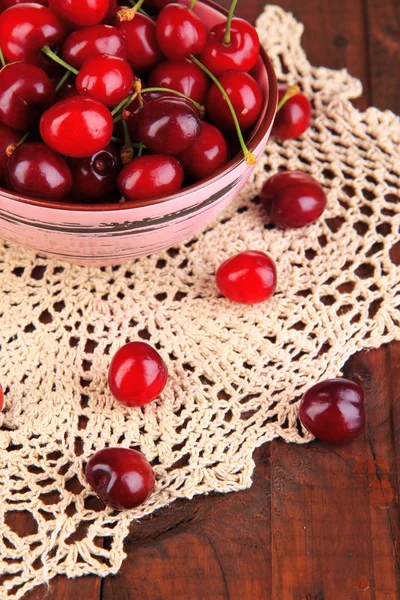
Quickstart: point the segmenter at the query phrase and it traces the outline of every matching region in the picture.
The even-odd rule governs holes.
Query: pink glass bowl
[[[101,266],[121,264],[139,256],[149,255],[170,247],[186,239],[206,226],[229,204],[249,178],[254,168],[244,162],[242,155],[238,155],[228,164],[210,178],[166,198],[146,203],[136,203],[87,205],[44,201],[16,195],[0,187],[0,236],[10,241],[31,249],[40,254],[57,258],[75,264]],[[262,49],[260,58],[252,74],[262,87],[264,94],[263,111],[248,143],[249,148],[259,159],[268,140],[276,112],[278,93],[275,73],[267,54]],[[210,28],[225,19],[227,12],[209,0],[196,3],[195,10]]]

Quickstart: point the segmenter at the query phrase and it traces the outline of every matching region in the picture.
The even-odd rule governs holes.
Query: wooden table
[[[255,452],[257,467],[252,488],[242,493],[201,497],[191,501],[180,501],[133,526],[126,547],[128,557],[118,575],[104,580],[91,576],[74,581],[59,578],[52,581],[49,589],[43,586],[25,596],[30,600],[263,600],[393,600],[400,597],[400,560],[398,495],[400,479],[400,343],[355,356],[346,365],[345,373],[365,386],[367,400],[367,427],[365,435],[350,446],[333,448],[316,442],[304,447],[274,441]],[[344,67],[363,81],[365,94],[356,104],[361,110],[370,104],[400,113],[400,0],[276,0],[284,9],[292,11],[305,25],[304,46],[312,63],[337,69]],[[263,8],[264,0],[242,0],[237,13],[253,21]],[[221,4],[228,6],[231,0],[221,0]]]

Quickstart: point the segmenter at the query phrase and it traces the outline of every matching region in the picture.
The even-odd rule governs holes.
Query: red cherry
[[[34,65],[17,62],[5,66],[0,72],[0,121],[12,128],[24,131],[28,130],[31,126],[40,116],[43,111],[55,101],[55,89],[46,73],[42,70]]]
[[[108,376],[108,381],[111,392],[118,401],[128,407],[136,407],[145,405],[156,399],[162,392],[166,385],[168,377],[168,370],[165,363],[157,351],[151,346],[144,342],[131,342],[119,349],[112,360]]]
[[[126,108],[125,113],[126,117],[126,121],[131,139],[134,143],[139,141],[138,127],[141,115],[142,106],[138,98],[135,98]],[[144,106],[156,98],[171,96],[171,94],[163,92],[146,92],[140,95]],[[124,133],[120,122],[116,124],[116,133],[117,137],[123,138]]]
[[[186,173],[196,181],[199,181],[207,178],[220,168],[226,164],[228,160],[228,150],[226,142],[221,132],[216,127],[204,121],[201,123],[202,129],[199,138],[184,152],[177,157],[181,163]]]
[[[60,44],[64,38],[64,30],[58,18],[46,7],[33,3],[26,3],[13,6],[0,15],[0,33],[1,47],[6,61],[10,63],[20,61],[34,64],[44,69],[48,68],[48,60],[41,50],[46,44]]]
[[[168,60],[160,63],[151,73],[148,82],[149,87],[163,87],[172,89],[182,93],[186,96],[202,104],[204,103],[208,91],[210,87],[209,81],[205,73],[190,60],[174,61]]]
[[[131,21],[116,21],[115,26],[125,38],[128,46],[128,60],[135,72],[142,72],[152,70],[163,58],[162,54],[157,41],[156,30],[156,26],[153,20],[147,16],[137,12]]]
[[[40,132],[43,139],[48,146],[63,155],[76,158],[85,158],[106,147],[110,142],[113,130],[113,120],[110,112],[104,105],[90,98],[74,97],[59,102],[54,105],[43,114],[40,123]]]
[[[283,229],[296,228],[301,228],[314,222],[321,216],[325,209],[327,201],[325,193],[323,189],[315,179],[309,175],[300,171],[288,171],[279,173],[267,180],[260,195],[260,198],[270,216],[272,222],[277,226]]]
[[[154,490],[155,479],[152,467],[142,453],[126,448],[106,448],[99,451],[92,456],[87,464],[85,474],[88,482],[102,501],[107,505],[118,510],[125,510],[132,509],[144,503]]]
[[[232,21],[230,37],[231,41],[227,45],[224,40],[226,32],[226,23],[221,23],[213,27],[208,34],[206,43],[200,58],[201,62],[215,75],[218,77],[228,70],[234,69],[248,72],[255,66],[259,57],[260,49],[260,42],[256,30],[246,20],[235,18]]]
[[[179,154],[185,150],[199,137],[201,130],[201,124],[197,109],[191,102],[179,97],[163,96],[150,102],[144,106],[141,112],[139,121],[138,132],[139,138],[142,143],[153,152],[161,154]]]
[[[333,379],[316,384],[305,393],[300,404],[300,419],[305,428],[316,437],[325,442],[335,444],[345,443],[353,440],[359,436],[365,427],[364,393],[361,387],[352,381],[345,379]]]
[[[4,184],[6,169],[9,158],[7,151],[10,146],[15,146],[19,142],[21,138],[21,134],[19,132],[15,131],[2,123],[0,123],[0,185]]]
[[[7,185],[12,190],[20,194],[31,196],[43,199],[58,200],[62,200],[69,192],[72,186],[72,175],[64,159],[49,148],[45,144],[33,142],[23,144],[15,150],[8,162],[6,174]]]
[[[76,87],[79,93],[97,100],[109,107],[116,106],[126,98],[130,93],[132,89],[134,81],[134,75],[128,62],[122,58],[105,55],[99,55],[87,60],[80,70],[76,80]]]
[[[110,144],[106,147],[90,157],[81,159],[69,159],[68,163],[71,170],[73,181],[73,187],[71,193],[71,198],[75,201],[82,200],[97,199],[114,189],[118,174],[121,168],[121,162],[118,150],[114,144]]]
[[[181,60],[188,57],[191,54],[198,55],[203,49],[206,41],[207,31],[203,21],[190,9],[180,4],[172,3],[163,8],[158,17],[156,23],[157,39],[162,52],[167,58],[175,60]]]
[[[95,25],[100,23],[106,16],[110,7],[110,0],[49,0],[50,9],[61,18],[66,21],[75,26],[84,27]]]
[[[62,48],[62,59],[77,69],[80,69],[87,60],[96,56],[103,54],[114,56],[125,59],[127,56],[127,42],[121,33],[114,27],[107,25],[101,24],[75,31],[68,36]]]
[[[168,196],[174,194],[182,187],[184,176],[184,172],[182,166],[174,157],[166,155],[147,155],[133,160],[122,169],[117,180],[117,185],[121,193],[127,201],[139,202],[147,200],[152,200]]]
[[[110,0],[109,7],[108,11],[104,19],[103,23],[108,24],[113,24],[119,7],[117,1],[118,0]]]
[[[275,119],[272,132],[276,137],[282,140],[295,139],[302,135],[306,131],[310,124],[311,118],[311,105],[307,97],[301,93],[297,93],[288,100],[286,102],[278,112]],[[280,90],[279,95],[279,101],[284,97],[286,90]]]
[[[277,274],[275,264],[269,256],[262,252],[256,251],[245,251],[227,260],[218,268],[216,276],[217,285],[221,293],[227,298],[237,303],[250,304],[260,303],[270,298],[275,291],[277,283]]]
[[[30,0],[0,0],[0,13],[4,11],[12,6],[19,4],[25,4],[30,2]],[[48,0],[36,0],[35,3],[38,4],[45,6],[48,6]]]
[[[261,89],[257,82],[248,74],[241,71],[230,70],[224,73],[219,79],[219,81],[227,93],[233,105],[241,128],[245,129],[249,128],[255,124],[261,113],[263,98]],[[233,130],[235,127],[233,119],[227,103],[224,97],[216,84],[213,84],[207,96],[206,105],[208,115],[210,120],[221,129],[225,131]]]

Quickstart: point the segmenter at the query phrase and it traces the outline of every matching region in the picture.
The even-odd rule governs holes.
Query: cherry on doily
[[[145,342],[131,342],[119,349],[113,358],[109,370],[108,381],[111,392],[118,401],[128,407],[137,407],[145,405],[156,399],[162,392],[166,385],[168,377],[168,369],[162,358],[154,348]]]
[[[262,252],[258,251],[245,251],[225,261],[218,269],[216,275],[216,280],[218,288],[225,297],[237,303],[250,304],[256,304],[264,301],[270,298],[275,291],[277,283],[277,273],[275,263],[269,256]]]
[[[279,102],[277,112],[272,130],[272,134],[276,137],[281,140],[295,139],[299,137],[306,131],[310,124],[311,118],[311,106],[310,102],[306,96],[300,92],[299,86],[294,86],[279,91]]]
[[[127,510],[132,509],[144,503],[154,490],[155,480],[153,469],[143,454],[130,448],[106,448],[95,453],[88,462],[85,472],[87,480],[98,496],[106,505],[118,510]]]
[[[345,443],[353,440],[361,434],[365,426],[364,393],[359,385],[347,379],[333,379],[316,384],[305,393],[300,404],[300,419],[305,428],[317,438],[328,443],[337,444]]]

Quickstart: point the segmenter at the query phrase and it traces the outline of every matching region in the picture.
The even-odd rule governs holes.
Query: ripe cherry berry
[[[162,52],[167,58],[175,60],[181,60],[186,58],[191,54],[198,55],[203,49],[206,41],[207,33],[206,28],[203,22],[192,10],[180,4],[172,3],[163,8],[157,18],[156,25],[157,39]]]
[[[6,61],[10,63],[20,61],[34,64],[44,69],[48,68],[49,63],[46,57],[40,50],[47,44],[60,44],[64,38],[64,30],[58,18],[47,7],[34,3],[26,3],[13,6],[0,15],[0,36],[2,52]]]
[[[115,188],[118,174],[121,168],[121,162],[118,150],[111,142],[107,147],[97,152],[91,157],[80,159],[69,159],[68,163],[71,170],[73,181],[73,187],[71,193],[71,197],[74,201],[81,200],[97,200]]]
[[[154,490],[155,478],[151,465],[142,453],[126,448],[106,448],[95,453],[88,462],[85,473],[87,480],[98,496],[106,505],[118,510],[126,510],[135,508],[145,502]]]
[[[157,39],[156,32],[156,26],[153,20],[147,16],[137,12],[131,21],[121,21],[117,19],[115,26],[125,38],[127,42],[127,58],[135,72],[139,73],[152,70],[163,58]]]
[[[0,185],[4,185],[6,169],[9,158],[8,148],[17,145],[21,138],[21,134],[19,132],[15,131],[2,123],[0,123]]]
[[[267,180],[261,192],[260,197],[261,201],[264,205],[273,223],[277,226],[283,229],[296,228],[301,228],[314,222],[321,216],[325,209],[327,201],[325,193],[323,189],[315,179],[306,173],[299,171],[288,171],[279,173]]]
[[[77,69],[80,69],[87,60],[96,56],[103,54],[114,56],[125,59],[127,56],[127,42],[121,33],[114,27],[108,25],[100,24],[75,31],[68,36],[63,45],[62,50],[62,59]]]
[[[299,92],[292,95],[290,90],[280,90],[279,95],[280,103],[288,93],[289,97],[278,110],[274,123],[272,131],[273,135],[282,140],[295,139],[299,137],[306,131],[310,124],[311,118],[311,104],[306,96]]]
[[[72,176],[67,164],[63,158],[54,152],[44,144],[35,142],[31,143],[25,143],[16,148],[7,164],[6,177],[7,184],[10,189],[20,194],[44,199],[55,200],[62,200],[70,192],[72,185]]]
[[[137,407],[145,405],[151,402],[159,396],[165,388],[168,377],[168,370],[165,363],[157,351],[146,342],[131,342],[119,349],[112,360],[109,371],[108,380],[111,392],[118,401],[128,407]]]
[[[219,79],[219,81],[228,94],[236,113],[239,124],[242,129],[247,129],[255,124],[261,113],[263,99],[263,95],[260,87],[256,81],[247,73],[235,70],[231,70],[224,73]],[[206,102],[206,107],[209,118],[214,124],[224,131],[234,130],[235,126],[234,121],[225,98],[215,83],[214,83],[209,91]]]
[[[85,27],[99,24],[106,16],[109,10],[110,0],[49,0],[49,6],[51,10],[61,18],[74,26]]]
[[[175,193],[181,189],[184,178],[184,171],[179,161],[172,156],[164,155],[147,155],[133,160],[123,168],[118,177],[117,181],[117,185],[121,193],[126,200],[134,202],[139,202],[153,200],[169,196]]]
[[[316,384],[305,393],[300,404],[300,419],[305,428],[316,437],[323,441],[334,444],[346,443],[353,440],[359,436],[365,427],[364,393],[361,387],[352,381],[345,379],[333,379]]]
[[[196,108],[190,101],[183,98],[170,96],[163,96],[153,100],[144,106],[140,114],[138,130],[139,139],[145,146],[155,153],[164,154],[179,154],[185,150],[199,137],[201,130],[201,124],[198,112]]]
[[[260,303],[270,298],[275,291],[277,283],[277,274],[275,264],[269,256],[262,252],[256,251],[245,251],[227,260],[218,268],[216,276],[217,285],[221,293],[227,298],[237,303],[250,304]]]
[[[221,23],[212,28],[208,35],[206,43],[200,58],[201,62],[213,73],[218,77],[228,70],[234,69],[248,72],[255,66],[259,57],[260,49],[260,42],[256,30],[246,20],[234,18],[232,21],[230,32],[230,40],[227,44],[226,39],[227,26],[226,23]]]
[[[151,73],[148,81],[149,87],[163,87],[175,90],[196,101],[203,105],[210,86],[208,78],[203,71],[190,60],[175,61],[171,60],[167,60],[160,63]]]
[[[178,159],[181,163],[186,173],[195,181],[199,181],[207,178],[220,168],[224,166],[228,160],[228,148],[225,140],[221,132],[215,127],[207,122],[203,121],[201,125],[202,129],[200,135],[196,141],[186,150],[182,154],[178,155]]]
[[[116,106],[126,98],[130,93],[132,89],[134,81],[134,75],[128,62],[122,58],[106,55],[99,55],[91,58],[86,61],[80,70],[76,80],[76,86],[77,90],[81,95],[90,97],[100,102],[109,107]]]
[[[74,97],[59,102],[55,104],[43,114],[40,123],[40,131],[42,138],[49,147],[63,155],[76,158],[85,158],[106,147],[110,142],[113,131],[113,120],[110,112],[103,104],[90,98]]]
[[[54,86],[45,72],[37,66],[20,62],[7,64],[0,72],[0,121],[12,128],[22,131],[28,130],[36,120],[38,120],[42,112],[52,104],[55,100],[55,90]]]

